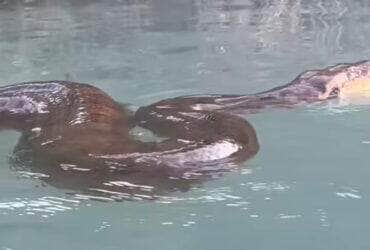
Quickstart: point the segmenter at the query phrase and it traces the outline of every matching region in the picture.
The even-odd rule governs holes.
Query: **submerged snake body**
[[[131,195],[126,191],[139,189],[145,193],[157,189],[171,190],[175,189],[186,190],[194,183],[200,182],[198,176],[207,173],[217,173],[231,168],[257,153],[258,144],[255,132],[249,123],[236,114],[243,112],[254,113],[263,108],[280,106],[291,107],[300,103],[311,103],[338,96],[341,89],[358,80],[368,79],[370,65],[367,61],[354,64],[343,64],[321,70],[307,71],[288,84],[268,91],[252,95],[225,95],[187,96],[164,100],[138,109],[133,116],[105,93],[91,85],[59,81],[25,83],[0,87],[0,126],[4,129],[15,129],[23,133],[15,152],[12,163],[17,166],[31,165],[32,170],[46,174],[45,181],[55,186],[78,190],[98,191],[126,198]],[[129,131],[134,125],[146,128],[165,139],[159,142],[142,142],[131,136]]]

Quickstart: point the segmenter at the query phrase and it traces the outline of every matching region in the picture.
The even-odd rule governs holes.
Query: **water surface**
[[[240,169],[213,181],[204,183],[187,192],[178,192],[157,201],[98,202],[66,194],[66,190],[61,190],[42,184],[34,173],[16,171],[7,163],[20,134],[4,130],[0,134],[0,250],[37,249],[248,249],[370,249],[367,233],[370,229],[369,209],[370,201],[368,154],[370,147],[369,106],[343,106],[333,102],[290,110],[272,110],[246,117],[256,129],[261,148],[257,156],[242,165]],[[60,79],[91,83],[103,89],[118,100],[130,104],[133,108],[166,98],[188,94],[213,93],[253,93],[286,83],[302,71],[342,62],[352,62],[368,58],[370,47],[368,40],[370,36],[370,2],[363,0],[343,1],[231,0],[185,0],[69,1],[35,0],[11,1],[0,1],[0,81],[2,85],[26,81]]]

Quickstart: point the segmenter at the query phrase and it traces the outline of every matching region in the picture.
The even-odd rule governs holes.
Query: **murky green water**
[[[185,193],[173,193],[170,197],[155,201],[100,202],[78,199],[50,186],[45,186],[28,172],[17,172],[11,169],[8,160],[19,134],[3,130],[0,134],[0,250],[37,249],[232,249],[336,249],[369,249],[370,218],[368,214],[370,206],[370,171],[368,158],[370,150],[369,106],[340,106],[335,102],[292,110],[270,110],[247,118],[257,131],[261,148],[257,156],[243,165],[240,170],[226,174],[220,179],[208,182]],[[65,1],[39,0],[9,1],[0,1],[0,78],[2,85],[22,81],[64,79],[91,83],[101,88],[122,102],[130,103],[135,107],[178,95],[201,93],[250,93],[266,89],[290,81],[300,72],[341,62],[351,62],[369,58],[370,46],[370,2],[363,0],[347,1],[229,0],[185,0]]]

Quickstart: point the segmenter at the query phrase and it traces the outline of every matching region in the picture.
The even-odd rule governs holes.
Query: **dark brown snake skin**
[[[359,80],[368,80],[370,72],[370,62],[365,61],[352,64],[341,64],[323,69],[304,72],[290,83],[264,92],[250,95],[220,95],[186,96],[163,100],[145,107],[141,107],[133,114],[128,111],[102,91],[90,85],[63,81],[34,82],[11,85],[0,88],[0,128],[5,129],[14,129],[23,133],[11,159],[11,165],[15,170],[26,169],[43,174],[42,181],[48,184],[73,191],[109,197],[116,200],[127,199],[152,199],[169,192],[178,190],[185,191],[207,179],[213,178],[236,167],[240,163],[255,155],[259,147],[255,131],[249,123],[237,114],[242,113],[255,113],[266,107],[291,107],[304,103],[311,103],[337,97],[342,89]],[[136,126],[145,128],[166,139],[159,142],[143,142],[130,135],[130,129]]]

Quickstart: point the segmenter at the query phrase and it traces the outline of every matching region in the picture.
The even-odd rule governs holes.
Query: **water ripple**
[[[48,196],[36,199],[22,198],[16,198],[15,201],[0,202],[0,214],[6,215],[10,212],[15,213],[18,215],[38,215],[46,218],[54,215],[59,212],[63,212],[71,210],[76,209],[80,202],[79,200],[65,198],[59,197]]]

